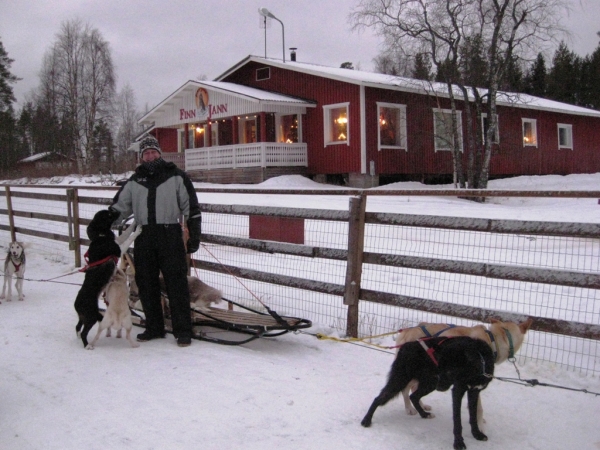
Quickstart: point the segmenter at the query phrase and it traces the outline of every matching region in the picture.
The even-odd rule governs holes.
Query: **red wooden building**
[[[394,180],[431,180],[452,174],[451,135],[445,130],[451,113],[444,85],[375,73],[249,56],[212,81],[189,81],[142,118],[139,122],[152,128],[165,152],[185,152],[185,169],[197,180],[255,183],[282,173],[301,173],[320,180],[344,179],[350,186],[367,187]],[[521,94],[500,95],[498,102],[498,131],[493,148],[489,177],[600,172],[600,111],[583,108]],[[465,136],[465,121],[459,112],[459,120]]]

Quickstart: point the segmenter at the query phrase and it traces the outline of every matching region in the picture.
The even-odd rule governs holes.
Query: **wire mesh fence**
[[[452,315],[439,313],[434,309],[397,306],[361,294],[358,309],[358,336],[365,337],[389,333],[426,321],[471,325],[480,323],[481,315],[468,316],[470,311],[509,313],[514,317],[531,317],[559,323],[561,332],[550,332],[534,323],[517,358],[546,361],[585,373],[600,374],[600,342],[597,335],[583,337],[582,328],[596,332],[600,323],[599,274],[600,234],[594,236],[595,231],[567,232],[504,232],[480,231],[476,222],[452,229],[451,220],[441,220],[443,227],[394,224],[398,217],[387,217],[388,224],[367,215],[363,241],[365,257],[362,267],[361,289],[400,298],[421,299],[424,305],[441,303],[463,309],[466,313]],[[290,213],[293,208],[273,209],[256,207],[249,213],[238,212],[229,205],[221,205],[226,212],[215,212],[216,206],[203,205],[202,231],[204,239],[198,252],[194,256],[194,272],[205,282],[222,290],[225,297],[257,309],[264,303],[280,314],[307,318],[317,327],[344,334],[348,328],[348,309],[343,300],[346,285],[349,243],[349,224],[347,215],[334,214]],[[68,264],[74,261],[72,220],[65,189],[45,189],[37,185],[34,189],[18,188],[22,191],[65,196],[65,200],[11,196],[14,226],[20,239],[25,239],[52,260]],[[269,216],[303,215],[303,244],[251,240],[250,215],[262,213]],[[77,226],[82,240],[86,237],[85,226],[98,210],[105,207],[114,194],[114,189],[88,191],[80,188],[77,215],[81,220]],[[590,276],[579,283],[548,281],[548,273],[544,272],[541,281],[522,279],[521,271],[530,270],[547,270],[568,280],[570,276]],[[10,240],[9,206],[2,208],[0,203],[0,235],[7,244]],[[488,274],[498,267],[510,268],[508,279]],[[374,263],[376,254],[390,259],[393,263]],[[468,272],[474,265],[487,269],[484,274]],[[54,238],[35,235],[28,230],[54,234]],[[6,193],[0,202],[8,199]]]

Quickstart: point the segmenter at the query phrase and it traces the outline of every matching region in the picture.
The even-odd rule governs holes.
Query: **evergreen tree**
[[[68,150],[67,137],[61,128],[60,122],[47,105],[43,103],[35,104],[31,102],[27,102],[22,109],[18,122],[18,134],[21,145],[26,156],[41,153],[50,152],[68,155]]]
[[[10,72],[10,68],[13,61],[9,56],[0,40],[0,172],[5,173],[13,169],[19,156],[19,149],[17,145],[16,132],[16,123],[14,115],[13,103],[15,102],[13,90],[11,85],[20,79]]]
[[[580,105],[589,108],[600,109],[600,44],[594,52],[583,59],[581,71],[580,96]]]
[[[430,59],[426,53],[418,53],[415,58],[414,67],[411,76],[415,79],[430,81],[433,78],[432,73],[432,64]]]
[[[581,77],[581,69],[582,63],[580,57],[568,49],[565,43],[561,42],[553,58],[553,65],[548,75],[547,96],[554,100],[572,104],[578,104],[578,93]]]
[[[462,84],[475,87],[480,87],[485,86],[489,73],[489,69],[485,55],[485,50],[483,46],[483,42],[480,35],[476,35],[472,37],[466,37],[464,42],[460,49],[460,57],[459,68],[463,82]]]
[[[509,92],[523,92],[525,87],[525,83],[523,71],[521,67],[517,58],[513,56],[507,65],[507,69],[504,75],[501,83],[499,87],[501,90]]]
[[[458,66],[451,59],[446,59],[438,64],[437,69],[435,80],[436,82],[453,83],[457,83],[461,78]]]
[[[538,97],[547,97],[547,72],[545,59],[542,53],[539,53],[536,59],[528,71],[524,81],[524,92]]]
[[[92,171],[99,170],[106,173],[115,169],[115,148],[111,131],[105,121],[100,118],[94,129],[91,150],[91,154],[87,161]]]
[[[11,63],[15,61],[7,56],[9,55],[4,48],[2,41],[0,39],[0,111],[5,112],[12,108],[12,104],[15,100],[11,84],[14,83],[20,79],[10,72]]]
[[[20,144],[24,154],[28,156],[32,155],[36,153],[33,147],[31,134],[33,129],[32,123],[34,111],[33,106],[31,102],[27,102],[21,111],[17,124],[17,133]]]

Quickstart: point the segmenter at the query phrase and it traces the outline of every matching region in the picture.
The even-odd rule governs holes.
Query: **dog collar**
[[[505,332],[506,335],[509,342],[509,353],[508,358],[509,360],[514,359],[514,346],[511,333],[510,333],[508,329],[504,328],[502,328]]]

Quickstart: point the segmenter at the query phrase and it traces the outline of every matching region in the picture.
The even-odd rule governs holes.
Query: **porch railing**
[[[291,144],[266,142],[247,144],[240,144],[189,149],[185,150],[185,171],[251,167],[307,166],[307,147],[306,143]]]
[[[162,154],[162,158],[166,161],[172,162],[176,164],[177,166],[183,170],[186,170],[185,163],[185,155],[182,153],[175,153],[163,152]]]

